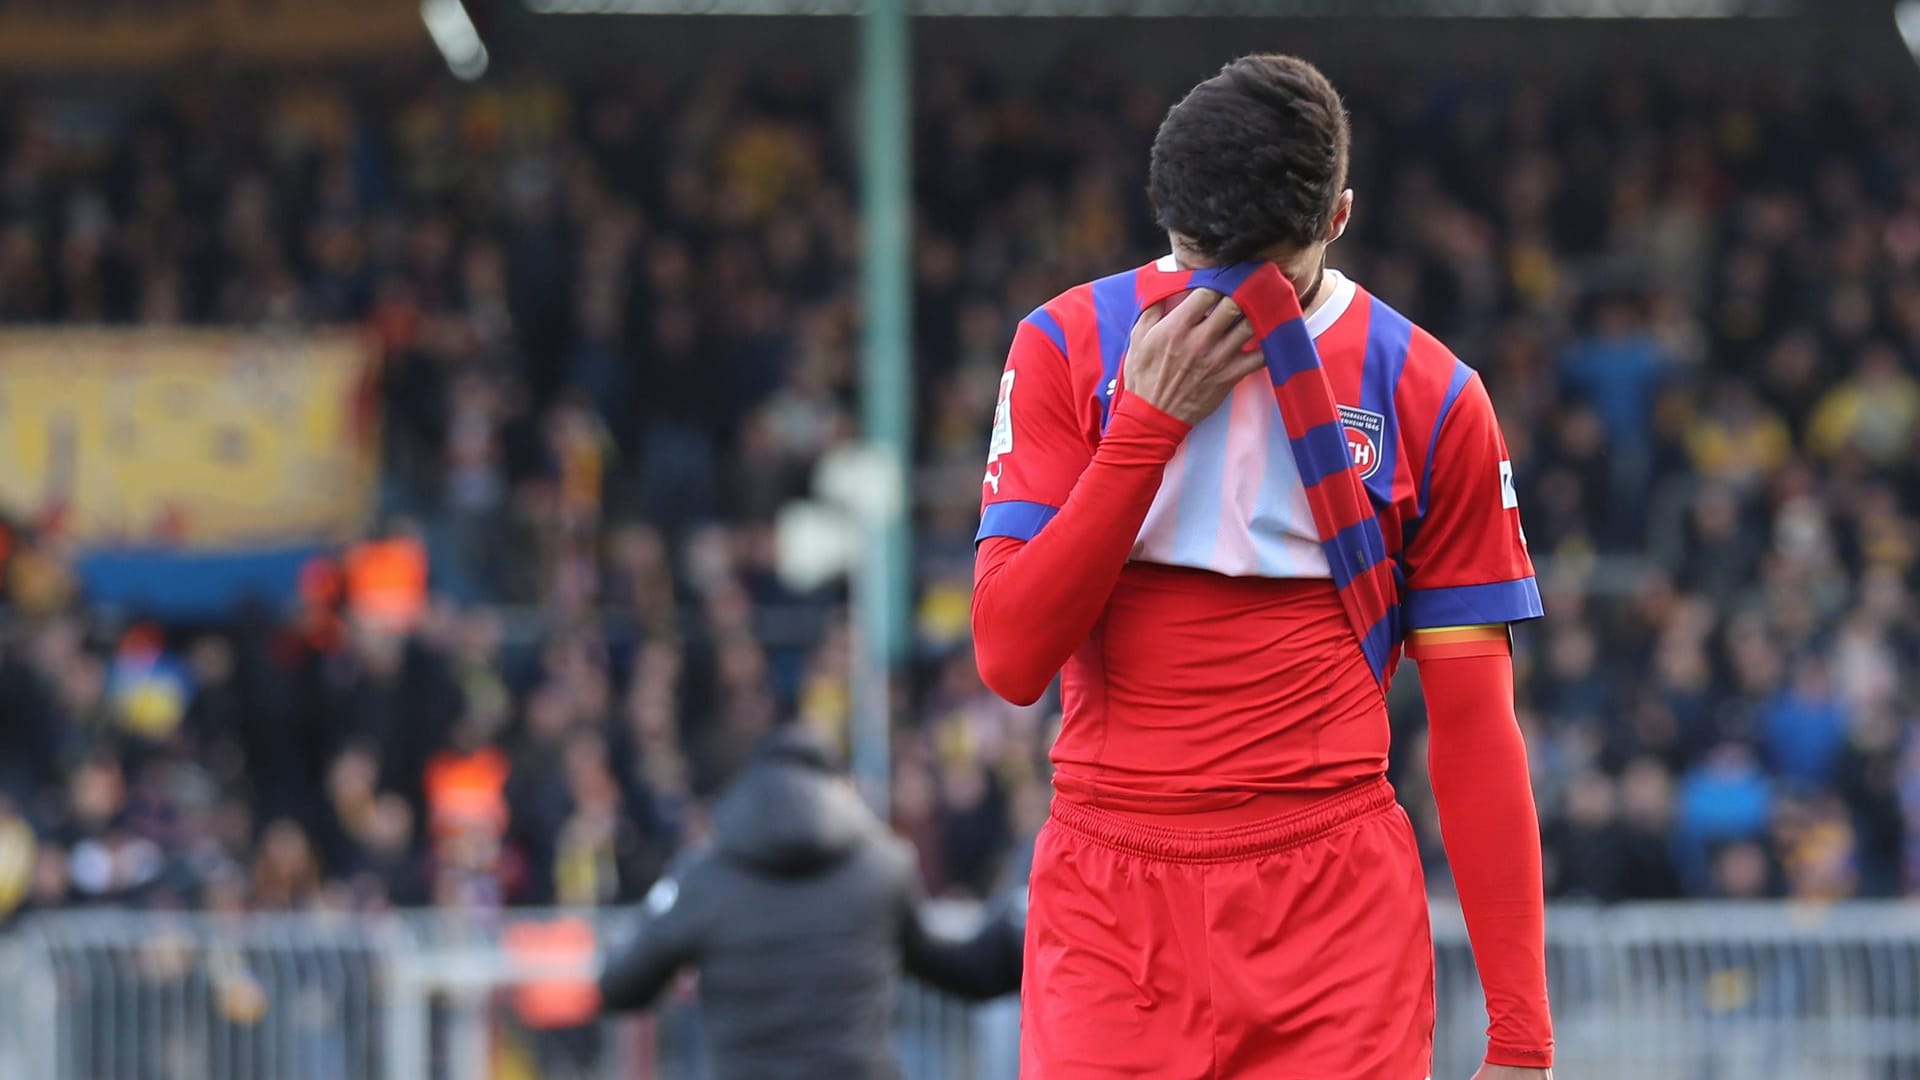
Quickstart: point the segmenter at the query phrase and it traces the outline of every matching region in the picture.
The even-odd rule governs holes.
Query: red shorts
[[[1379,780],[1283,817],[1232,828],[1195,830],[1159,827],[1059,799],[1038,841],[1032,875],[1024,982],[1021,1074],[1024,1080],[1143,1077],[1159,1080],[1424,1080],[1430,1073],[1435,1010],[1433,955],[1421,866],[1411,825],[1385,780]]]

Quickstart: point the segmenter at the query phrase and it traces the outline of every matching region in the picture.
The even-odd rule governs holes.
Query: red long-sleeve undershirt
[[[1526,749],[1514,710],[1514,679],[1510,655],[1504,645],[1490,654],[1421,659],[1414,647],[1429,717],[1429,771],[1444,844],[1484,990],[1489,1016],[1487,1062],[1526,1068],[1547,1068],[1552,1064],[1552,1035],[1545,976],[1544,909],[1541,846]]]
[[[1551,1064],[1552,1043],[1544,970],[1544,911],[1539,836],[1523,741],[1514,714],[1512,664],[1504,646],[1495,653],[1419,660],[1431,731],[1429,765],[1446,848],[1486,996],[1489,1019],[1488,1063],[1540,1069]],[[1165,467],[1190,427],[1132,395],[1121,395],[1095,454],[1057,514],[1030,542],[993,536],[977,549],[972,618],[977,663],[985,684],[1008,700],[1025,705],[1038,699],[1102,615],[1160,484]]]
[[[979,545],[971,613],[977,666],[985,684],[1001,696],[1023,706],[1037,700],[1091,630],[1106,606],[1161,483],[1165,467],[1191,427],[1123,390],[1095,453],[1059,511],[1030,542],[995,536]]]

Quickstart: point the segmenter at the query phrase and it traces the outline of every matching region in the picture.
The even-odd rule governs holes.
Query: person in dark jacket
[[[780,728],[766,738],[714,806],[715,845],[664,876],[649,894],[636,941],[606,965],[600,983],[603,1010],[622,1011],[649,1007],[683,968],[698,969],[704,1030],[716,1080],[891,1080],[900,1074],[892,1054],[890,1024],[895,979],[901,968],[937,988],[977,1001],[1019,990],[1023,926],[1010,910],[994,915],[967,941],[944,940],[929,932],[919,908],[922,898],[913,849],[890,834],[835,766],[831,753],[801,730]]]

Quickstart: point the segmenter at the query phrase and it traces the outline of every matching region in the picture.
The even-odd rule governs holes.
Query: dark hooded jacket
[[[716,846],[685,861],[654,887],[635,942],[607,964],[601,979],[603,1006],[611,1011],[648,1007],[683,967],[699,970],[702,1021],[716,1080],[891,1080],[900,1074],[889,1047],[894,981],[902,968],[933,986],[976,1000],[1011,993],[1019,988],[1021,926],[1014,916],[991,917],[969,942],[942,941],[928,932],[920,917],[921,894],[913,851],[887,831],[833,767],[829,753],[799,730],[781,730],[768,737],[715,805]]]

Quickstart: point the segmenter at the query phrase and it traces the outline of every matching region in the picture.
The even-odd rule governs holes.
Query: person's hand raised
[[[1166,301],[1148,308],[1133,327],[1124,370],[1125,389],[1177,419],[1193,425],[1213,413],[1245,376],[1264,367],[1264,356],[1258,349],[1246,350],[1254,332],[1232,299],[1211,289],[1194,289],[1168,311]]]

